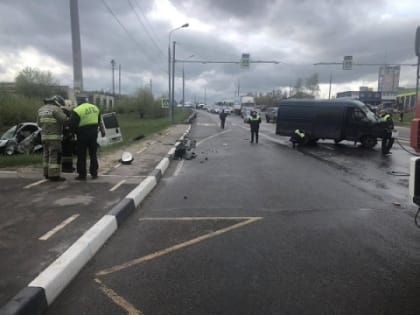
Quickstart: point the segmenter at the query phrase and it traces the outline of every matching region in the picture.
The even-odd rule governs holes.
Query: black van
[[[362,143],[364,147],[371,148],[375,146],[378,138],[383,138],[385,134],[386,124],[381,118],[376,115],[363,103],[359,101],[347,99],[343,100],[338,99],[333,100],[294,99],[287,99],[279,102],[278,107],[276,134],[286,136],[291,136],[296,129],[300,129],[304,131],[308,141],[316,142],[319,139],[332,139],[337,143],[343,140],[357,141]]]

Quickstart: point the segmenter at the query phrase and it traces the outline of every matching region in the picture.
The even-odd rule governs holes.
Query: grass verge
[[[100,152],[111,152],[122,147],[128,146],[135,141],[134,139],[142,135],[145,137],[165,129],[171,125],[171,123],[167,117],[156,119],[140,119],[136,114],[122,114],[118,116],[118,121],[120,126],[124,141],[110,146],[100,148]],[[12,169],[18,167],[24,167],[28,166],[35,167],[42,167],[42,154],[31,154],[27,155],[23,154],[19,154],[11,156],[0,155],[0,169]],[[174,119],[175,123],[180,123],[186,120],[191,112],[189,109],[176,109]]]

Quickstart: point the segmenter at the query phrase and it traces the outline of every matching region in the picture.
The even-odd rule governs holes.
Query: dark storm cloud
[[[350,71],[343,71],[340,66],[313,66],[318,62],[341,62],[344,55],[351,55],[356,63],[407,63],[415,61],[413,50],[414,34],[418,21],[409,16],[389,18],[381,16],[386,10],[386,1],[382,0],[352,2],[335,0],[307,1],[265,0],[257,1],[187,0],[189,1],[170,1],[184,15],[213,27],[212,31],[204,32],[198,31],[190,20],[190,28],[176,33],[172,40],[177,40],[177,59],[185,59],[193,54],[195,60],[239,60],[241,53],[250,51],[252,59],[282,61],[286,64],[272,65],[252,65],[249,71],[241,71],[237,65],[215,64],[185,64],[190,82],[205,82],[208,95],[232,94],[239,79],[244,91],[269,91],[274,88],[292,86],[298,78],[305,78],[317,72],[322,83],[328,83],[331,72],[336,83],[378,78],[378,67],[355,67]],[[154,21],[143,19],[154,5],[152,1],[138,0],[113,1],[109,0],[79,1],[80,24],[85,82],[87,88],[106,88],[110,85],[111,59],[122,65],[124,76],[124,87],[128,93],[153,78],[156,93],[165,93],[167,88],[167,59],[168,31],[172,29],[171,18]],[[44,54],[52,57],[71,68],[72,64],[69,0],[56,1],[44,0],[32,1],[14,0],[0,2],[0,52],[7,54],[18,53],[21,49],[32,47]],[[230,32],[244,37],[238,40],[227,40],[225,34]],[[202,94],[203,86],[189,86],[191,93]],[[67,82],[72,82],[72,72],[65,78],[60,78]],[[182,65],[178,62],[176,74],[180,77]],[[265,34],[264,42],[258,41],[257,34]],[[124,25],[125,30],[117,23],[116,18]],[[109,12],[107,6],[112,10],[116,17]]]

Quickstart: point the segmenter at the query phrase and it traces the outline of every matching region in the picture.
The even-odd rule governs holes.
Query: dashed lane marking
[[[79,214],[76,214],[68,218],[58,225],[48,232],[46,233],[42,236],[37,239],[42,240],[44,241],[47,240],[55,234],[73,221],[79,217]]]
[[[148,148],[146,147],[145,147],[140,150],[135,153],[138,154],[139,154],[143,152]]]
[[[204,142],[211,139],[224,134],[232,131],[233,130],[229,129],[228,130],[221,132],[205,138],[196,143],[196,146],[198,146],[202,144]]]
[[[23,189],[27,189],[41,184],[48,181],[47,179],[44,179],[33,183],[23,187],[25,188]]]
[[[121,180],[121,181],[111,188],[109,191],[111,191],[111,192],[116,190],[117,189],[123,184],[127,181],[125,180]]]

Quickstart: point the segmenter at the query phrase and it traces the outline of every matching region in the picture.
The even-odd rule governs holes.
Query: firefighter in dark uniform
[[[382,116],[382,118],[385,123],[385,127],[384,134],[382,139],[381,148],[382,154],[386,155],[387,154],[391,154],[390,149],[391,149],[394,142],[394,138],[392,136],[392,132],[394,128],[394,124],[393,122],[392,115],[388,113],[387,113]]]
[[[54,96],[44,100],[44,104],[38,111],[38,115],[37,122],[41,129],[41,140],[43,147],[43,174],[45,178],[54,181],[63,181],[66,179],[61,176],[61,157],[62,149],[61,144],[63,132],[63,125],[68,119],[60,107],[60,106],[64,106],[64,99],[60,96]]]
[[[97,143],[98,129],[100,130],[102,136],[105,137],[105,130],[101,122],[100,112],[97,106],[88,102],[88,97],[79,95],[77,98],[77,102],[78,106],[74,109],[71,115],[70,122],[72,129],[76,131],[77,140],[76,144],[77,148],[77,171],[78,175],[75,180],[86,180],[87,176],[86,159],[88,150],[90,159],[89,172],[93,180],[98,177]]]
[[[306,141],[306,136],[304,132],[305,131],[299,130],[301,129],[296,129],[292,135],[290,139],[293,145],[293,148],[295,148],[297,144],[300,145],[304,144]]]
[[[67,173],[72,173],[75,169],[73,166],[73,155],[75,152],[76,137],[70,126],[70,119],[64,125],[63,131],[62,152],[62,172]],[[62,109],[65,114],[69,119],[71,116],[71,110],[69,107],[63,106]]]
[[[261,122],[261,118],[260,115],[258,115],[256,111],[251,111],[251,115],[249,117],[247,121],[250,125],[251,133],[251,139],[250,143],[253,143],[254,141],[254,135],[256,143],[258,143],[258,140],[259,126]]]

